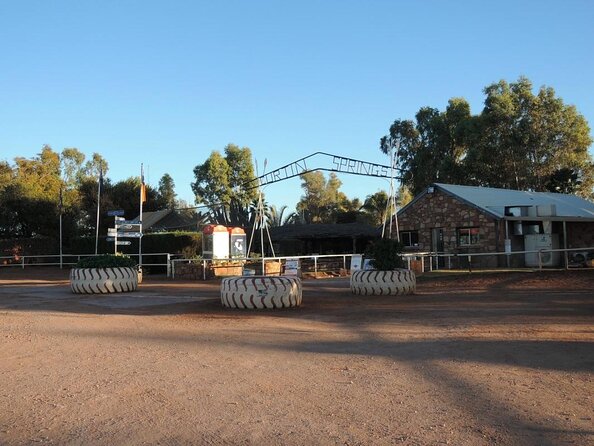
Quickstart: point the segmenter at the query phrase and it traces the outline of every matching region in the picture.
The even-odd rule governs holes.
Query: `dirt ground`
[[[65,271],[43,269],[0,269],[0,444],[129,445],[241,444],[246,445],[594,445],[594,271],[456,275],[419,278],[417,295],[394,297],[351,296],[346,279],[305,280],[302,305],[299,309],[255,312],[222,309],[219,300],[219,284],[148,278],[137,292],[110,296],[75,296],[69,290]]]

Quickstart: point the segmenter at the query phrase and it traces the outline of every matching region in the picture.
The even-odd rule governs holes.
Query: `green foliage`
[[[381,190],[373,194],[367,196],[360,210],[367,216],[367,221],[371,224],[380,225],[391,216],[394,212],[393,206],[388,203],[389,197],[387,192]],[[401,185],[398,190],[396,198],[396,203],[399,208],[404,206],[410,202],[413,197],[409,190],[405,185]]]
[[[119,255],[105,254],[105,255],[90,257],[82,259],[76,264],[76,268],[105,268],[128,267],[134,267],[138,264],[134,260],[127,256]]]
[[[297,217],[297,213],[293,212],[285,216],[285,212],[288,208],[285,204],[278,209],[275,205],[271,205],[267,214],[267,222],[269,227],[274,227],[283,226],[296,223]]]
[[[187,258],[191,258],[202,253],[202,237],[201,233],[195,232],[164,232],[160,233],[149,233],[144,235],[142,239],[142,249],[143,253],[164,253],[179,254]],[[73,240],[66,251],[72,254],[89,254],[94,252],[95,242],[95,237],[82,237]],[[138,239],[131,239],[132,243],[128,246],[122,246],[117,249],[125,254],[138,254]],[[99,252],[113,252],[113,242],[107,242],[104,237],[100,237],[99,244]]]
[[[302,182],[302,186],[304,193],[297,205],[297,213],[303,216],[306,223],[332,223],[336,222],[336,214],[341,211],[345,210],[343,206],[348,199],[345,194],[339,191],[341,183],[335,173],[331,173],[327,181],[322,172],[314,171],[300,175]]]
[[[575,194],[582,182],[579,178],[579,173],[572,169],[564,168],[555,171],[549,178],[545,186],[546,190],[556,193]]]
[[[375,241],[369,246],[365,253],[365,257],[372,258],[371,265],[378,270],[393,270],[397,268],[403,268],[404,262],[401,254],[403,250],[403,245],[396,240],[383,238]]]
[[[16,255],[20,256],[49,255],[55,254],[59,252],[59,243],[55,238],[43,237],[36,237],[34,238],[22,238],[0,239],[0,256],[7,256]]]
[[[206,205],[210,211],[211,221],[221,224],[239,226],[250,220],[250,205],[257,196],[257,189],[247,190],[244,185],[255,178],[251,152],[248,147],[240,148],[232,143],[224,148],[225,157],[217,151],[213,151],[208,159],[203,164],[195,166],[194,173],[196,180],[192,185],[196,203]]]
[[[202,254],[202,234],[198,232],[169,232],[165,233],[158,233],[146,234],[142,239],[143,252],[164,253],[180,254],[185,258],[191,258]]]
[[[126,219],[133,219],[138,216],[140,204],[140,178],[134,177],[113,184],[105,175],[108,169],[107,161],[98,153],[94,153],[89,161],[85,161],[85,155],[76,148],[65,148],[60,155],[49,146],[45,145],[39,154],[32,158],[16,157],[13,164],[0,160],[0,238],[10,239],[19,238],[59,237],[59,227],[60,213],[62,218],[64,245],[68,246],[81,236],[90,236],[95,234],[100,168],[103,173],[101,192],[99,233],[104,235],[108,227],[113,227],[114,218],[106,215],[109,209],[124,209]],[[173,180],[162,188],[165,193],[165,198],[154,189],[147,185],[147,200],[143,206],[145,211],[158,210],[168,205],[173,192]],[[94,252],[94,248],[83,253]]]
[[[385,191],[382,190],[367,196],[361,209],[368,216],[371,223],[376,225],[380,225],[385,221],[386,217],[386,210],[389,214],[389,209],[387,209],[388,195]]]
[[[522,76],[516,82],[508,83],[503,80],[486,87],[484,108],[479,115],[472,115],[467,101],[459,98],[451,99],[444,112],[428,107],[421,107],[414,120],[396,120],[390,128],[389,134],[380,140],[380,149],[387,154],[392,149],[397,149],[397,167],[401,170],[402,180],[416,196],[432,182],[488,186],[522,190],[544,191],[553,187],[586,197],[591,196],[594,183],[594,164],[588,150],[592,142],[588,123],[575,107],[566,105],[550,87],[542,87],[534,95],[532,82]],[[577,178],[563,174],[573,170]],[[559,170],[563,184],[559,184]]]
[[[162,207],[172,209],[176,207],[176,201],[175,184],[173,178],[166,172],[159,181],[158,190],[159,196],[161,203]]]
[[[402,207],[406,206],[408,203],[412,201],[414,197],[409,188],[405,185],[400,185],[397,195],[396,199],[397,203],[397,206]]]

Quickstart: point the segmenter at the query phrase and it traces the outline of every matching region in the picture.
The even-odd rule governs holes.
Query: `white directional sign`
[[[123,224],[121,223],[116,225],[119,231],[128,232],[141,232],[143,227],[139,224],[135,223],[127,224]]]
[[[116,232],[117,234],[117,229],[115,228],[108,228],[107,232],[109,236],[110,235],[115,236]]]
[[[117,237],[126,238],[140,238],[142,237],[142,233],[140,232],[118,232],[117,235]]]
[[[120,246],[124,246],[131,245],[131,242],[129,241],[118,241],[117,240],[116,245]]]
[[[113,242],[115,241],[115,237],[108,237],[110,236],[106,237],[106,241],[109,242]]]
[[[138,221],[132,220],[130,220],[120,219],[117,224],[120,225],[125,225],[134,224],[138,225],[143,223]]]

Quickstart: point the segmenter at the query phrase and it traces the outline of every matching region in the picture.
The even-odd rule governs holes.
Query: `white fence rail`
[[[541,270],[545,267],[550,266],[562,267],[566,268],[587,266],[588,261],[594,260],[594,247],[587,247],[583,248],[557,249],[546,249],[508,252],[466,253],[445,253],[429,252],[409,253],[403,254],[409,268],[412,260],[420,260],[423,272],[444,269],[467,269],[471,271],[475,269],[516,267],[535,268]],[[526,254],[535,259],[534,265],[526,265]],[[557,262],[550,262],[551,256],[558,252]],[[489,263],[485,259],[496,260]]]
[[[361,255],[359,254],[334,254],[330,255],[316,255],[292,256],[245,258],[206,259],[171,258],[170,277],[176,278],[176,273],[177,265],[190,263],[201,265],[202,275],[203,280],[207,278],[206,272],[211,264],[217,265],[226,262],[240,264],[264,265],[271,262],[281,263],[281,267],[285,265],[287,259],[299,259],[303,270],[303,266],[315,274],[326,271],[334,271],[338,269],[350,270],[351,260],[354,255]],[[266,266],[261,266],[262,270],[266,270]]]
[[[96,256],[96,254],[62,254],[61,256],[57,254],[55,255],[26,255],[0,256],[0,267],[20,267],[24,269],[27,266],[74,266],[77,262],[83,258],[92,257]],[[169,269],[172,255],[169,253],[142,253],[143,261],[142,266],[156,266]],[[158,262],[158,260],[150,261],[156,257],[164,257],[163,262]],[[125,254],[131,258],[138,257],[138,254]],[[149,261],[145,261],[146,257]],[[99,256],[104,254],[97,254]]]
[[[403,255],[407,266],[410,270],[414,260],[420,261],[420,271],[450,270],[457,269],[471,270],[492,269],[511,267],[522,267],[541,270],[549,265],[545,258],[551,253],[558,253],[559,261],[557,266],[566,268],[587,266],[590,261],[594,260],[594,247],[526,251],[475,253],[445,253],[427,252],[407,253]],[[176,277],[176,266],[185,263],[198,264],[202,266],[202,278],[206,280],[206,272],[211,263],[219,264],[226,261],[233,262],[237,264],[265,264],[271,262],[279,262],[283,267],[287,259],[301,259],[302,271],[317,274],[317,272],[342,270],[349,271],[353,254],[311,255],[256,258],[210,259],[199,259],[179,258],[175,255],[170,253],[143,253],[143,267],[161,267],[167,271],[167,277]],[[0,267],[19,267],[24,269],[28,266],[74,266],[82,258],[95,256],[95,254],[58,254],[56,255],[26,255],[0,256]],[[531,266],[525,266],[525,254],[532,254],[537,260],[536,264]],[[138,254],[130,254],[129,257],[138,257]]]

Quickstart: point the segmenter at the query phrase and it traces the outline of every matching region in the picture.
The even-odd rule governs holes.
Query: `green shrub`
[[[100,256],[90,257],[82,259],[77,263],[76,268],[103,268],[126,267],[134,267],[138,264],[134,260],[127,256],[109,254],[105,254]]]
[[[372,243],[365,253],[365,256],[373,259],[370,263],[373,268],[386,271],[404,267],[404,261],[401,255],[404,246],[396,240],[383,238],[377,240]]]
[[[202,253],[201,245],[201,233],[195,232],[168,232],[166,233],[148,233],[143,236],[142,241],[142,250],[143,254],[154,253],[164,253],[179,254],[187,258],[191,258]],[[68,252],[72,254],[89,254],[94,252],[95,248],[95,237],[86,237],[73,240]],[[118,251],[127,254],[138,254],[138,239],[122,239],[131,241],[131,246],[118,246]],[[99,238],[99,252],[114,252],[113,242],[107,242],[103,236]]]

